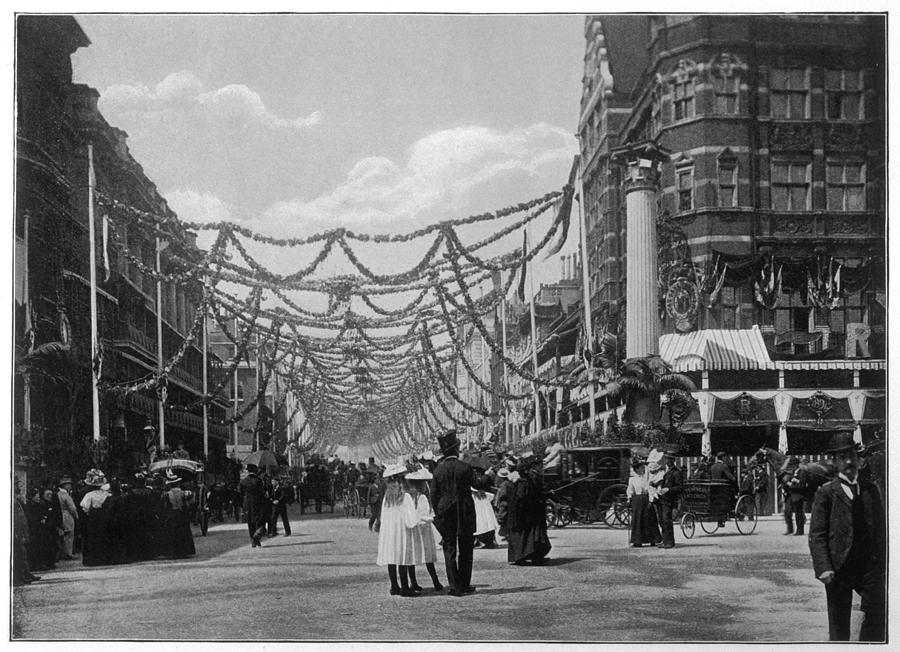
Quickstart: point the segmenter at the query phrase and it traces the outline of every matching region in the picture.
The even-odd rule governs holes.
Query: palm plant
[[[613,377],[606,385],[607,394],[612,397],[623,396],[626,407],[622,423],[643,423],[649,425],[659,423],[661,416],[660,395],[666,391],[677,390],[688,392],[696,391],[696,387],[689,377],[672,371],[671,366],[658,355],[651,355],[623,360],[618,355],[624,348],[614,335],[608,334],[602,339],[598,359],[598,366],[607,369]]]

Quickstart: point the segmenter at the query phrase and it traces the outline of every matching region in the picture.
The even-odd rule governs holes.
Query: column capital
[[[626,194],[632,191],[642,189],[655,191],[659,180],[661,163],[669,158],[669,152],[651,141],[629,144],[612,151],[612,158],[626,169],[623,186]]]

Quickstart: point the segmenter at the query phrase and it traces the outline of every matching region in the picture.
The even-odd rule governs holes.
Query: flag
[[[111,274],[108,251],[109,227],[108,215],[104,214],[103,216],[102,229],[103,256],[104,272],[104,282],[108,282],[110,278]]]
[[[25,304],[25,324],[24,331],[25,350],[26,354],[30,354],[34,351],[35,335],[33,324],[33,314],[32,316],[33,309],[30,304]]]
[[[517,291],[517,295],[520,301],[525,302],[525,284],[527,272],[528,239],[528,234],[526,229],[523,236],[522,257],[522,261],[519,273],[519,277]]]
[[[559,208],[557,214],[557,218],[562,217],[562,221],[559,227],[560,230],[557,242],[549,248],[544,257],[545,260],[558,253],[561,249],[567,240],[570,222],[573,200],[573,194],[572,184],[574,183],[577,171],[577,165],[573,165],[570,172],[567,186],[559,203]]]
[[[99,381],[101,377],[102,372],[103,358],[103,351],[102,346],[98,344],[95,354],[92,361],[92,368],[95,378]]]

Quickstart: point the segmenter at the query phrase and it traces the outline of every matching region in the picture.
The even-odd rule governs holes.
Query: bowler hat
[[[848,431],[841,431],[832,435],[827,452],[834,453],[858,447],[857,443],[853,439],[852,433]]]
[[[438,443],[441,451],[443,455],[447,455],[454,451],[458,451],[460,444],[455,428],[445,432],[444,434],[437,437]]]
[[[62,486],[66,484],[73,484],[71,477],[67,476],[63,476],[59,479],[58,484],[58,486]]]

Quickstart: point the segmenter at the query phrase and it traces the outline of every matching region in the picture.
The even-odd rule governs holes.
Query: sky
[[[304,235],[339,226],[375,233],[407,232],[429,222],[493,210],[562,188],[577,149],[576,132],[584,54],[583,15],[518,16],[264,15],[223,16],[81,15],[76,17],[92,43],[73,55],[74,79],[100,90],[100,108],[109,123],[128,132],[131,153],[181,218],[192,221],[233,220],[275,236]],[[339,253],[322,269],[322,276],[347,271]],[[365,261],[388,268],[398,263],[373,250]],[[544,278],[549,282],[559,276],[559,262],[553,262]],[[293,255],[275,256],[272,264],[290,266]],[[522,244],[519,236],[506,242],[508,251]],[[413,261],[412,251],[400,258]]]

